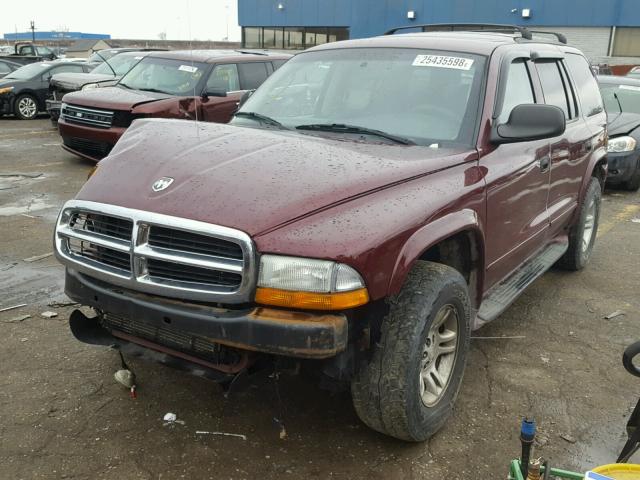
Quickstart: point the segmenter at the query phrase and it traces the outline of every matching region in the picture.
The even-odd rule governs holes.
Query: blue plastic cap
[[[536,427],[535,420],[526,418],[523,418],[521,426],[521,437],[525,439],[532,439],[535,435],[536,431]]]

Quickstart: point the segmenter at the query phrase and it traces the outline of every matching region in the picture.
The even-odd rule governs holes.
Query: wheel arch
[[[459,271],[467,282],[472,303],[475,308],[479,306],[482,296],[484,281],[484,232],[477,212],[470,209],[465,209],[460,211],[450,213],[424,225],[413,233],[404,244],[398,255],[390,281],[388,291],[390,295],[397,294],[402,287],[408,274],[417,260],[426,260],[447,265]]]

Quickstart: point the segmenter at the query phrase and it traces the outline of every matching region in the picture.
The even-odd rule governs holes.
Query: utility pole
[[[30,28],[32,32],[32,42],[35,43],[35,24],[33,20],[30,23]]]

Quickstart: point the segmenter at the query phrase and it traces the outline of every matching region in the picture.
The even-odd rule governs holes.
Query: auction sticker
[[[182,71],[186,71],[192,73],[196,72],[198,69],[198,68],[194,66],[184,65],[180,65],[179,70]]]
[[[470,70],[475,60],[466,58],[449,56],[431,55],[417,55],[412,64],[414,66],[429,67],[446,68],[464,70]]]

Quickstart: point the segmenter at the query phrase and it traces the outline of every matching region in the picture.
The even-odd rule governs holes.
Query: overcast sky
[[[110,34],[113,38],[158,39],[161,32],[166,32],[167,39],[178,40],[188,40],[190,30],[192,39],[205,40],[222,40],[227,34],[227,17],[230,40],[240,40],[240,30],[237,19],[237,0],[115,0],[101,1],[79,0],[32,0],[25,2],[5,0],[0,17],[0,34],[27,31],[31,20],[35,21],[36,29],[43,31],[66,29],[73,31]]]

